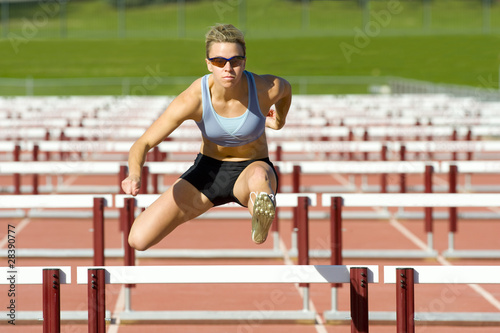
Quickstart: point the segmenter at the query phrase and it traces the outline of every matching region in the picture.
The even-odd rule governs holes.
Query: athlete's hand
[[[141,185],[141,181],[140,177],[134,176],[132,175],[123,180],[121,184],[123,191],[127,194],[135,196],[139,193]]]
[[[270,109],[266,117],[266,122],[265,126],[269,128],[277,130],[278,129],[279,129],[278,125],[276,121],[276,114],[274,109]]]

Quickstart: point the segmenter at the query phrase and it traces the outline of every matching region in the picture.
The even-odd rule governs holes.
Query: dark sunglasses
[[[215,66],[221,68],[225,67],[226,63],[229,62],[232,68],[233,67],[239,67],[243,62],[246,58],[245,56],[234,56],[228,59],[227,59],[223,57],[217,57],[209,58],[208,60]]]

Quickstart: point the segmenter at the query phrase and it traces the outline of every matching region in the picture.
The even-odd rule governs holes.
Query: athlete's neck
[[[222,101],[241,100],[246,98],[248,94],[248,85],[246,75],[242,73],[241,77],[231,84],[232,85],[224,86],[223,84],[216,82],[212,75],[213,84],[210,89],[211,91],[212,99],[216,99]]]

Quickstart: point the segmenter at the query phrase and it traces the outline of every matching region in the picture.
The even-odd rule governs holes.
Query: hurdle
[[[368,332],[368,287],[370,283],[378,283],[378,266],[288,265],[201,265],[199,266],[119,266],[97,267],[77,267],[77,284],[87,284],[90,293],[104,293],[106,284],[193,284],[200,283],[217,284],[226,283],[249,284],[278,284],[289,283],[293,284],[316,283],[351,283],[351,310],[350,317],[352,332]],[[120,321],[128,323],[160,322],[179,323],[195,322],[200,323],[240,323],[254,320],[270,323],[283,322],[306,323],[315,323],[316,312],[308,309],[300,310],[218,311],[128,311],[120,312]],[[95,333],[104,332],[104,307],[89,306],[89,319],[90,332]],[[88,303],[96,304],[93,300]]]
[[[314,153],[315,154],[321,153],[326,154],[331,154],[332,152],[343,153],[349,153],[349,159],[353,159],[354,154],[362,152],[366,161],[368,158],[368,153],[375,153],[381,156],[385,142],[375,141],[343,141],[339,142],[323,141],[314,141],[310,142],[304,141],[289,141],[287,142],[271,142],[268,144],[270,151],[275,152],[279,149],[281,150],[282,154],[290,154],[294,155],[307,153],[308,154]],[[281,158],[277,158],[277,160],[281,160]]]
[[[307,174],[335,173],[362,174],[381,174],[383,193],[386,193],[386,177],[383,176],[389,173],[408,174],[406,173],[423,174],[425,177],[425,189],[432,192],[432,184],[431,179],[434,168],[439,170],[439,162],[415,162],[395,161],[343,162],[278,162],[280,166],[280,170],[293,173],[293,188],[294,192],[300,192],[300,174]],[[347,219],[387,219],[391,218],[391,214],[386,210],[378,212],[347,212],[343,213],[342,218]],[[330,257],[330,252],[322,250],[311,250],[311,256],[316,257]],[[292,247],[290,251],[290,256],[295,256],[297,251],[295,237],[296,239],[296,232],[292,231]],[[329,217],[333,226],[334,212],[330,212],[329,216],[325,213],[325,218]],[[403,181],[399,190],[403,193],[406,192],[406,187]],[[414,217],[410,214],[406,214],[400,210],[398,216]],[[426,212],[426,219],[432,219],[432,212]],[[353,253],[349,252],[345,256],[349,256]]]
[[[282,258],[284,255],[279,245],[280,244],[278,222],[276,215],[272,227],[273,249],[267,249],[168,249],[151,249],[138,253],[140,257],[156,257],[167,258],[169,257],[182,258]],[[301,245],[299,255],[299,264],[308,265],[309,261],[308,250],[308,207],[311,205],[316,205],[316,194],[310,194],[307,196],[304,194],[277,194],[276,199],[277,207],[295,207],[299,208],[297,212],[301,227]],[[158,195],[139,195],[135,197],[128,195],[118,195],[115,199],[116,206],[123,209],[124,215],[123,219],[124,223],[123,234],[124,238],[123,242],[124,246],[124,263],[128,266],[135,266],[136,251],[128,245],[128,236],[130,229],[135,217],[135,207],[143,208],[148,207],[152,202],[158,198]],[[125,310],[131,310],[131,295],[130,291],[131,285],[126,285],[125,292]],[[304,294],[304,309],[308,309],[309,293],[308,285],[302,285]],[[232,204],[228,204],[221,207],[237,207],[238,205]]]
[[[47,129],[40,127],[30,128],[25,127],[17,128],[10,127],[6,127],[1,130],[0,136],[0,140],[17,140],[21,139],[27,140],[25,139],[32,140],[42,140],[46,139],[47,135]],[[6,146],[2,146],[0,142],[0,152],[8,151],[10,147]],[[9,141],[13,143],[15,141]]]
[[[500,194],[487,193],[483,194],[451,193],[441,193],[391,194],[340,194],[324,193],[321,198],[321,205],[325,207],[334,207],[337,211],[332,212],[331,228],[336,229],[340,235],[342,220],[342,206],[347,207],[421,207],[425,208],[440,207],[498,207],[500,204],[499,198]],[[372,251],[362,250],[343,250],[342,255],[347,257],[362,258],[372,257],[375,258],[433,258],[437,256],[437,251],[433,249],[433,237],[432,218],[426,218],[425,229],[427,233],[427,249],[423,250],[376,250]]]
[[[387,174],[425,174],[427,166],[431,166],[435,170],[440,170],[440,163],[436,161],[432,162],[416,161],[386,161],[381,161],[279,161],[275,163],[280,168],[280,172],[287,174],[292,174],[297,172],[299,174],[292,178],[293,182],[292,187],[296,193],[300,192],[300,175],[331,174],[362,175],[362,180],[361,191],[378,192],[385,193],[394,191],[398,191],[402,193],[407,192],[407,188],[405,184],[401,183],[398,189],[389,189],[387,185]],[[313,187],[305,187],[305,191],[316,192],[335,192],[339,191],[346,192],[356,192],[358,190],[351,179],[349,187],[337,187],[328,185]],[[365,175],[381,175],[380,185],[376,187],[367,184]],[[293,168],[298,166],[298,170]]]
[[[73,195],[1,195],[0,208],[27,209],[62,208],[93,208],[93,228],[94,232],[93,239],[93,249],[17,249],[17,257],[93,257],[95,265],[104,265],[104,208],[113,206],[113,199],[112,195],[106,195],[102,196],[96,195]],[[0,251],[2,257],[7,257],[8,252],[5,248]]]
[[[24,323],[37,323],[43,320],[43,332],[60,333],[61,320],[74,319],[81,319],[85,318],[85,312],[69,311],[60,311],[61,305],[60,298],[62,285],[71,283],[71,267],[67,266],[59,267],[55,268],[51,267],[13,267],[0,267],[0,274],[6,279],[0,279],[0,285],[10,285],[9,294],[12,296],[7,307],[8,312],[1,312],[0,315],[15,326],[17,321]],[[42,285],[43,291],[43,307],[42,311],[20,311],[16,310],[17,305],[16,300],[16,285]]]
[[[48,184],[44,186],[40,186],[37,178],[33,178],[30,191],[34,194],[51,192],[66,193],[116,193],[122,180],[120,177],[120,167],[122,163],[118,162],[90,162],[76,161],[72,162],[68,161],[31,161],[29,162],[0,162],[0,174],[25,175],[47,175],[47,183],[52,183],[49,177],[58,176],[57,185]],[[116,176],[116,186],[105,186],[101,185],[97,186],[93,185],[64,186],[60,177],[64,175],[103,175]],[[27,191],[21,190],[19,182],[14,182],[12,192],[20,194]]]
[[[484,326],[485,325],[500,325],[500,316],[495,312],[490,313],[480,312],[456,312],[452,313],[434,312],[415,312],[415,299],[414,284],[499,284],[500,267],[496,266],[406,266],[402,267],[394,266],[384,266],[384,284],[396,284],[396,297],[397,309],[396,313],[397,321],[397,332],[402,333],[415,332],[415,324],[420,323],[437,324],[435,323],[448,324],[470,325],[473,324]]]
[[[476,185],[472,184],[471,177],[472,174],[500,174],[500,161],[484,160],[475,160],[473,161],[441,161],[440,163],[441,173],[449,173],[452,167],[453,166],[457,167],[457,171],[465,175],[464,183],[460,187],[458,183],[457,185],[456,191],[469,192],[500,192],[500,185],[496,184],[486,185]]]
[[[466,192],[468,188],[471,188],[470,174],[476,172],[486,174],[491,173],[495,174],[500,172],[500,163],[495,161],[455,161],[451,162],[442,163],[442,167],[443,171],[448,171],[450,178],[450,192],[458,192],[458,187],[457,180],[459,171],[466,174],[464,189]],[[500,258],[500,250],[459,250],[455,249],[455,235],[458,229],[458,217],[457,208],[455,207],[450,208],[450,214],[448,240],[448,249],[443,252],[443,256],[447,258]],[[472,215],[476,218],[487,218],[491,219],[500,217],[498,213],[482,214],[476,213]],[[498,186],[488,186],[488,189],[493,190],[498,189]],[[492,205],[491,207],[498,207],[498,202],[496,205]],[[461,217],[467,214],[463,213],[462,212]]]
[[[432,154],[438,152],[452,154],[452,159],[457,160],[457,153],[473,153],[477,155],[479,153],[496,154],[500,153],[500,142],[491,140],[487,141],[452,141],[414,141],[394,142],[390,147],[395,151],[401,151],[404,146],[405,152],[425,153]],[[493,159],[497,159],[499,155],[495,155]]]

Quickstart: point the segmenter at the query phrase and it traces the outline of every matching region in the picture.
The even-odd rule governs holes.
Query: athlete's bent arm
[[[267,75],[265,79],[271,80],[272,84],[272,87],[269,91],[269,96],[271,103],[275,105],[275,109],[276,108],[272,117],[268,117],[265,126],[276,130],[282,129],[285,124],[287,115],[291,104],[292,96],[292,91],[290,83],[284,79],[276,76]]]

